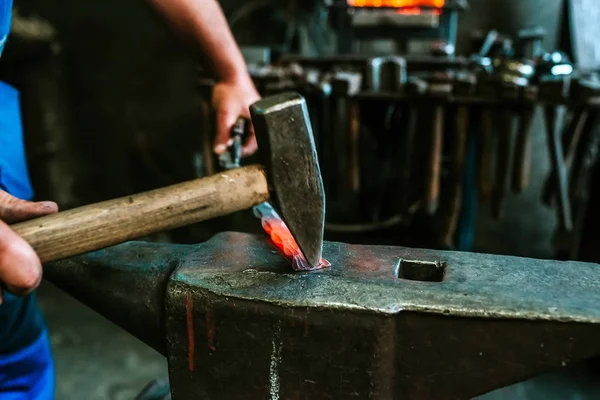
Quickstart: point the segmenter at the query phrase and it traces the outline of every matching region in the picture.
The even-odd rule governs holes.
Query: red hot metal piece
[[[292,268],[296,271],[309,271],[322,269],[331,266],[329,262],[322,258],[318,266],[311,266],[307,261],[285,223],[280,219],[275,211],[267,204],[262,204],[254,208],[255,215],[261,219],[261,223],[263,228],[270,238],[275,247],[279,249],[282,254],[292,262]]]

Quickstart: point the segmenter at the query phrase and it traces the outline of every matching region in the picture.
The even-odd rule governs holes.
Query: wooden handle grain
[[[268,185],[262,168],[258,166],[248,166],[212,176],[130,196],[89,205],[13,225],[11,227],[34,248],[42,262],[49,262],[100,249],[151,234],[191,224],[225,215],[251,207],[269,199]]]
[[[529,184],[531,169],[531,143],[533,134],[532,129],[532,125],[534,113],[534,109],[529,107],[524,107],[521,112],[519,120],[519,125],[517,137],[517,141],[515,146],[512,181],[512,188],[515,193],[519,193],[526,189]]]
[[[429,157],[426,174],[425,199],[425,210],[428,215],[434,215],[438,209],[439,203],[441,180],[442,159],[443,147],[444,123],[444,107],[440,104],[435,104],[434,109],[433,123],[431,135],[431,140],[429,153]]]

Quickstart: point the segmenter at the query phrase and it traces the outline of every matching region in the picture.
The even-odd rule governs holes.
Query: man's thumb
[[[58,211],[58,207],[56,203],[48,201],[36,202],[32,202],[19,199],[3,191],[0,191],[0,219],[10,224],[55,213]]]

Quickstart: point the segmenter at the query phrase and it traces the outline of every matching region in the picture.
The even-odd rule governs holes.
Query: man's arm
[[[198,44],[200,48],[210,61],[210,65],[218,81],[213,94],[213,106],[217,113],[217,135],[215,151],[218,155],[225,151],[231,128],[239,116],[249,117],[249,106],[260,98],[247,71],[247,66],[230,30],[227,21],[217,0],[148,0],[171,24],[187,38]],[[256,142],[252,131],[245,145],[242,153],[247,156],[256,150]]]

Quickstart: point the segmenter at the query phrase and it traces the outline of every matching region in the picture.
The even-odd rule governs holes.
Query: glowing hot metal
[[[308,271],[322,269],[331,266],[329,262],[323,258],[318,266],[311,266],[307,261],[288,228],[281,218],[269,203],[262,203],[253,208],[254,215],[261,220],[262,227],[269,236],[274,245],[282,252],[284,256],[292,261],[292,268],[296,271]]]

